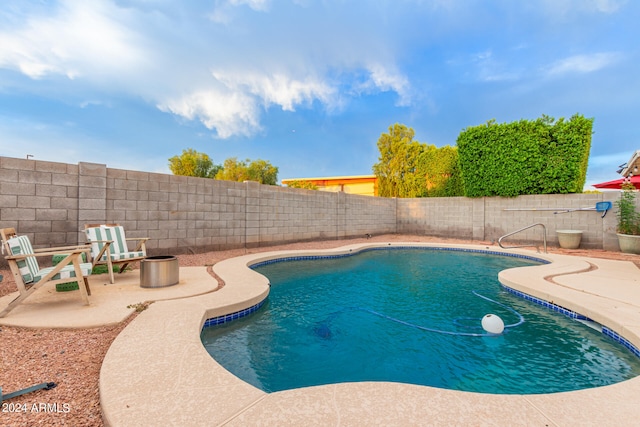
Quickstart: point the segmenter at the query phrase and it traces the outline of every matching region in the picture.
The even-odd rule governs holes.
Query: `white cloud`
[[[221,0],[205,11],[198,2],[180,3],[98,0],[87,2],[61,0],[57,3],[27,11],[13,18],[12,28],[0,32],[0,68],[11,69],[34,79],[66,77],[70,82],[59,89],[58,96],[66,99],[74,89],[90,88],[92,103],[108,103],[111,94],[144,99],[163,111],[191,120],[197,120],[223,138],[238,135],[250,136],[260,131],[262,112],[275,105],[289,111],[312,106],[317,100],[329,111],[339,108],[352,96],[392,91],[398,94],[398,105],[408,105],[411,101],[410,80],[399,70],[395,56],[401,41],[378,29],[381,10],[367,10],[368,20],[358,20],[364,4],[353,7],[340,3],[272,2],[268,0]]]
[[[178,115],[190,120],[199,120],[209,129],[216,131],[218,137],[225,138],[235,135],[251,136],[260,130],[259,118],[260,114],[254,99],[239,92],[231,93],[209,89],[188,94],[162,102],[157,105],[160,110]]]
[[[276,104],[281,106],[283,110],[294,111],[295,105],[307,103],[311,103],[314,99],[318,99],[328,104],[335,90],[325,82],[315,78],[297,79],[283,73],[279,73],[270,75],[258,72],[252,73],[225,72],[219,71],[213,73],[214,77],[232,91],[237,93],[245,92],[261,99],[265,106]]]
[[[206,89],[201,89],[189,94],[166,100],[158,104],[158,108],[190,120],[199,120],[208,128],[216,131],[218,138],[227,138],[234,135],[251,136],[262,130],[260,120],[262,110],[276,104],[286,111],[294,111],[297,105],[308,104],[317,99],[329,105],[334,103],[330,100],[336,90],[317,79],[297,80],[283,74],[267,75],[259,73],[220,72],[214,72],[212,80]]]
[[[204,61],[212,71],[209,79],[199,79],[196,87],[189,89],[190,93],[208,93],[211,98],[221,94],[234,94],[245,101],[242,105],[249,109],[244,120],[237,120],[234,125],[218,128],[229,121],[216,119],[223,113],[219,107],[213,108],[213,104],[200,102],[198,97],[180,96],[171,98],[181,100],[182,109],[173,104],[166,110],[190,119],[206,120],[208,126],[214,125],[220,137],[240,128],[237,124],[242,123],[252,128],[234,134],[253,134],[258,127],[260,113],[275,105],[287,111],[312,106],[318,100],[328,112],[338,110],[347,102],[349,96],[391,91],[398,93],[398,105],[408,105],[411,100],[409,79],[397,69],[392,42],[382,41],[385,35],[360,28],[361,23],[349,17],[359,9],[348,8],[348,15],[334,14],[336,8],[340,9],[345,5],[303,3],[282,3],[221,1],[206,15],[213,24],[214,31],[221,39],[209,39],[211,51],[216,53],[216,58],[206,52]],[[196,101],[198,114],[186,114],[192,110],[186,105]],[[223,96],[217,102],[223,105],[227,102]],[[363,83],[362,75],[363,69],[367,73]],[[293,16],[297,22],[290,22]],[[243,4],[250,7],[239,8]]]
[[[376,64],[369,66],[370,78],[370,82],[376,90],[387,91],[391,91],[395,92],[399,95],[399,99],[397,105],[402,106],[406,106],[410,104],[411,100],[410,91],[410,85],[408,80],[405,76],[393,69],[385,67],[380,64]]]
[[[44,11],[27,19],[20,28],[12,28],[0,33],[0,67],[14,69],[36,80],[52,74],[62,75],[72,79],[82,76],[89,77],[118,73],[140,66],[145,57],[144,52],[136,47],[138,41],[135,33],[126,27],[127,16],[121,11],[116,11],[113,6],[103,1],[78,2],[68,0],[62,2],[54,11],[51,17]]]
[[[553,76],[569,74],[581,73],[581,74],[593,72],[612,65],[620,59],[620,54],[613,52],[603,52],[605,53],[586,54],[576,55],[565,58],[555,62],[547,69],[547,74]]]

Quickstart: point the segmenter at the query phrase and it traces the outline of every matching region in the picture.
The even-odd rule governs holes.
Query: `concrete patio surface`
[[[268,296],[269,280],[246,267],[254,263],[284,256],[353,253],[368,247],[395,246],[458,247],[503,252],[493,246],[417,243],[373,243],[345,246],[337,249],[264,252],[229,259],[214,265],[214,271],[226,284],[217,290],[217,283],[204,267],[180,268],[180,285],[163,289],[144,290],[126,299],[126,305],[142,302],[144,296],[167,291],[163,298],[138,315],[113,342],[103,362],[100,378],[100,397],[105,424],[112,426],[163,425],[189,426],[304,425],[442,425],[555,426],[589,425],[606,426],[636,426],[640,417],[637,397],[640,393],[640,377],[609,386],[571,392],[536,395],[495,395],[463,392],[398,383],[376,382],[344,383],[266,393],[238,379],[209,356],[200,340],[200,332],[206,319],[242,310],[255,305]],[[499,280],[507,286],[586,315],[623,336],[640,349],[640,270],[631,262],[538,253],[525,250],[503,251],[547,259],[551,264],[506,270],[500,273]],[[92,278],[92,306],[85,309],[78,295],[72,295],[66,303],[50,307],[49,319],[78,317],[78,327],[89,319],[107,317],[97,311],[120,311],[120,302],[117,310],[107,301],[123,291],[112,292],[102,303],[99,289],[114,290],[113,285],[102,285],[99,276]],[[43,317],[41,310],[28,307],[17,308],[0,322],[22,326],[32,317]],[[184,285],[183,295],[170,295],[173,289]],[[89,316],[83,312],[94,308],[96,313]],[[45,304],[46,296],[32,304]],[[7,302],[0,298],[0,308]]]
[[[78,291],[57,292],[54,284],[47,284],[26,299],[6,316],[0,319],[0,325],[40,328],[88,328],[120,323],[133,313],[136,309],[129,306],[150,301],[167,300],[194,296],[214,291],[218,288],[218,284],[207,271],[205,267],[182,267],[179,271],[180,279],[177,285],[159,288],[140,288],[140,270],[130,270],[116,275],[115,283],[110,285],[108,273],[88,276],[91,290],[90,305],[84,305]],[[18,292],[0,297],[0,311],[18,296]]]

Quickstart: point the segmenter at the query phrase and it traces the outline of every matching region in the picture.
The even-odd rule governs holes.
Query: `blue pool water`
[[[489,254],[418,249],[367,251],[343,258],[279,262],[257,267],[256,271],[268,277],[272,286],[270,296],[262,308],[248,317],[218,326],[203,329],[201,338],[209,353],[224,367],[243,380],[267,392],[324,384],[357,381],[393,381],[467,391],[503,394],[530,394],[560,392],[607,385],[640,375],[640,359],[612,339],[584,324],[507,292],[497,281],[498,272],[507,268],[537,264],[533,261]],[[489,313],[500,316],[508,327],[502,335],[488,335],[480,326],[481,317]]]

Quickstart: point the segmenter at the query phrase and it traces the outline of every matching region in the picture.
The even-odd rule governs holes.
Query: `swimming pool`
[[[252,316],[217,327],[203,329],[202,341],[216,360],[241,379],[267,392],[314,385],[352,381],[391,381],[486,393],[529,394],[574,390],[615,383],[639,375],[639,360],[619,344],[587,326],[515,296],[503,289],[497,281],[497,272],[506,268],[533,264],[529,260],[475,253],[428,250],[395,250],[372,251],[335,259],[306,260],[272,263],[255,269],[270,278],[272,288],[268,302]],[[507,325],[517,325],[519,318],[514,309],[526,321],[498,336],[489,336],[478,326],[483,314],[494,313],[502,317]]]

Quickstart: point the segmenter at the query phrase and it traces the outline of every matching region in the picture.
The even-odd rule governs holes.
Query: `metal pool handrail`
[[[505,238],[533,227],[540,226],[543,228],[543,237],[544,253],[547,253],[547,247],[546,226],[541,223],[535,223],[512,232],[504,235],[499,238],[498,241],[499,246],[504,249],[527,247],[533,246],[536,247],[538,254],[540,251],[538,245],[525,245],[507,246],[503,246],[502,241]]]

